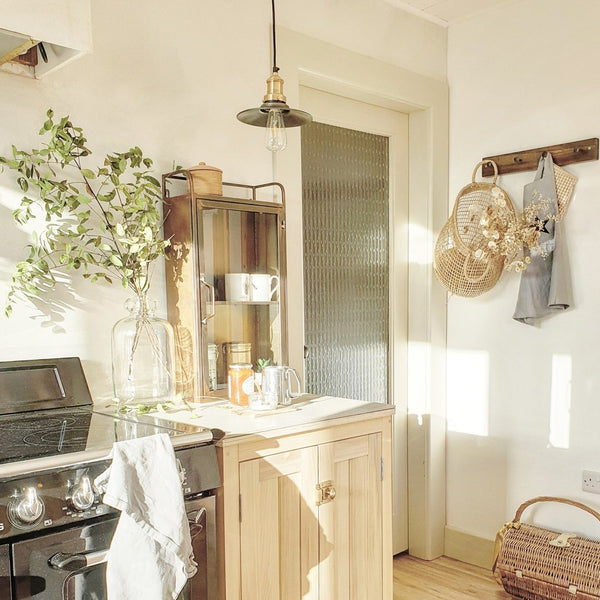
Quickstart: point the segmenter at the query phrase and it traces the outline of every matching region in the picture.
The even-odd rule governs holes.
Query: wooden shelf
[[[239,306],[252,305],[256,306],[263,305],[277,305],[280,303],[277,301],[215,301],[215,306]]]

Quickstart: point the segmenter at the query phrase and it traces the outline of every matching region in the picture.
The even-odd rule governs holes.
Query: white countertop
[[[393,413],[396,408],[392,405],[366,402],[358,400],[326,396],[315,396],[304,393],[288,406],[282,406],[270,411],[255,411],[247,407],[239,407],[227,401],[190,404],[191,410],[186,408],[169,410],[165,415],[170,420],[223,431],[226,438],[244,435],[261,434],[268,432],[346,417],[353,417],[370,413]],[[151,413],[159,419],[161,414]]]

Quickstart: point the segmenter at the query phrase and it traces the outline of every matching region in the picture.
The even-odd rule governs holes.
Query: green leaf
[[[92,170],[88,169],[81,169],[81,172],[83,176],[87,179],[95,179],[96,177],[95,173]]]

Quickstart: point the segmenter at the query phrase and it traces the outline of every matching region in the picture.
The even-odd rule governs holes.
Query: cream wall
[[[598,315],[600,237],[596,228],[600,162],[588,162],[566,168],[579,177],[576,194],[565,220],[574,290],[574,309],[544,321],[540,327],[523,326],[512,319],[520,277],[507,272],[492,291],[476,299],[450,297],[448,307],[448,413],[451,420],[447,439],[447,526],[490,540],[523,500],[543,493],[582,499],[598,509],[600,497],[581,492],[581,472],[583,468],[600,470],[600,448],[598,439],[600,376],[600,319]],[[462,186],[469,182],[473,166],[484,156],[599,136],[600,76],[600,46],[596,29],[600,19],[600,3],[593,0],[521,0],[450,26],[448,42],[448,75],[450,87],[450,206]],[[536,516],[550,525],[591,530],[589,516],[578,525],[573,512],[549,507]],[[499,184],[507,190],[520,209],[523,185],[533,179],[534,173],[501,176]],[[569,434],[561,444],[550,440],[552,396],[562,405],[555,422]]]
[[[277,168],[263,145],[263,130],[242,125],[234,117],[239,110],[258,105],[264,93],[264,81],[269,73],[270,3],[266,1],[216,0],[159,2],[155,0],[124,2],[107,0],[92,3],[93,53],[38,81],[0,73],[0,155],[7,155],[12,144],[29,149],[39,143],[38,130],[49,106],[59,115],[69,114],[74,122],[83,127],[97,160],[107,151],[124,150],[135,143],[156,160],[156,174],[171,170],[173,163],[189,166],[201,160],[223,169],[225,180],[254,183],[270,180]],[[53,293],[54,311],[51,318],[23,304],[17,305],[11,319],[0,318],[0,360],[74,355],[82,357],[95,399],[110,398],[110,328],[124,312],[122,306],[127,294],[121,288],[88,284],[75,277],[70,290]],[[445,80],[446,30],[389,7],[383,0],[365,2],[361,0],[309,0],[302,2],[278,1],[278,24],[438,80]],[[24,257],[29,234],[16,226],[9,214],[18,202],[11,173],[0,174],[0,229],[3,239],[0,249],[0,296],[4,298],[5,284],[17,261]],[[165,312],[161,269],[154,277],[154,293]],[[297,86],[285,88],[291,103],[298,100]],[[282,181],[288,188],[298,187],[298,181]],[[290,135],[290,144],[300,144],[296,133]],[[290,261],[298,254],[298,247],[290,249]],[[290,203],[299,203],[299,197],[288,197]],[[287,227],[299,228],[298,218]],[[286,77],[285,64],[281,63],[282,75]]]

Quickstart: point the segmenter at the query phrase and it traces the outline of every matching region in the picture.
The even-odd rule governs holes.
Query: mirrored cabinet
[[[166,268],[168,315],[176,333],[178,390],[187,398],[197,401],[228,397],[227,375],[231,365],[250,364],[255,369],[265,361],[275,364],[287,364],[286,310],[285,297],[285,191],[279,182],[253,186],[223,182],[223,195],[203,193],[189,170],[179,170],[163,176],[163,191],[166,202],[165,235],[171,239]]]

